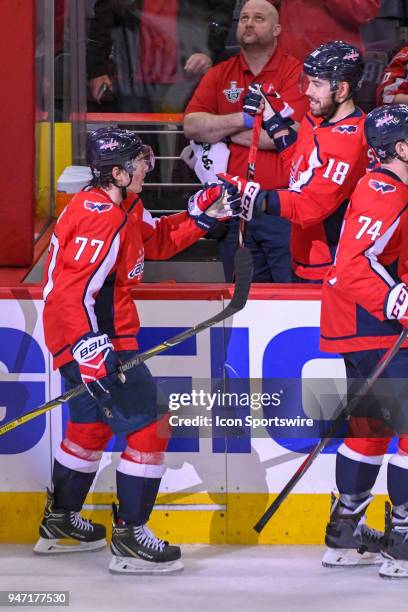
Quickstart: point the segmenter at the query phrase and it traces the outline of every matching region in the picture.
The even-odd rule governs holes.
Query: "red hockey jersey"
[[[290,172],[289,189],[277,190],[278,198],[270,199],[269,211],[286,218],[294,224],[292,228],[291,248],[294,272],[299,277],[312,280],[322,280],[328,269],[332,264],[343,218],[351,193],[368,166],[368,150],[364,135],[364,113],[358,108],[354,113],[334,124],[308,114],[303,118],[296,142],[281,154],[284,163]]]
[[[405,46],[393,57],[391,61],[385,69],[382,81],[378,87],[376,93],[376,101],[377,105],[394,103],[394,99],[397,94],[408,94],[408,46]]]
[[[402,328],[398,321],[387,319],[385,311],[387,299],[392,288],[399,283],[408,281],[408,216],[406,212],[408,205],[408,187],[393,173],[381,168],[367,174],[361,179],[352,197],[346,213],[335,262],[323,283],[321,319],[321,349],[330,352],[347,352],[388,347],[392,345]]]
[[[197,241],[204,233],[185,212],[158,219],[154,219],[144,207],[140,198],[131,193],[120,205],[113,203],[105,192],[99,189],[91,189],[77,193],[58,219],[51,241],[45,270],[44,287],[45,304],[43,318],[46,344],[53,356],[55,369],[72,360],[71,347],[83,334],[100,331],[109,335],[116,349],[130,350],[137,349],[136,335],[140,326],[138,315],[131,296],[131,289],[142,280],[145,259],[167,259]]]

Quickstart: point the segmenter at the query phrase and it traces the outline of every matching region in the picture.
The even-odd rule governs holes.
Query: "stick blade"
[[[251,252],[246,248],[241,248],[236,251],[234,260],[235,272],[235,290],[232,299],[230,303],[230,307],[237,311],[243,309],[247,300],[250,288],[253,274],[253,262]]]

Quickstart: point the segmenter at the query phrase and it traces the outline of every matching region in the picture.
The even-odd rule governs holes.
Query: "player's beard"
[[[310,110],[311,114],[315,117],[329,117],[333,116],[333,115],[336,110],[337,106],[332,98],[326,102],[319,101],[313,108],[310,104]],[[309,105],[311,100],[309,97]]]

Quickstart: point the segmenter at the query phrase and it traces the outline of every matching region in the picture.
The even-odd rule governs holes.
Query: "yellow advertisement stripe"
[[[252,527],[269,503],[273,501],[275,495],[239,493],[208,494],[204,493],[182,496],[179,493],[160,495],[156,504],[167,507],[162,510],[154,510],[150,524],[158,536],[179,543],[233,544],[246,545],[252,544],[301,545],[323,544],[325,527],[329,514],[330,496],[326,494],[292,494],[259,536]],[[0,493],[0,501],[2,512],[2,519],[0,523],[0,543],[34,543],[38,536],[38,528],[44,509],[45,493],[21,492],[23,493]],[[114,494],[101,494],[88,495],[86,503],[96,508],[100,505],[105,509],[83,512],[84,516],[106,525],[109,536],[111,521],[110,511],[106,508],[115,500]],[[385,495],[378,495],[367,511],[369,524],[378,529],[383,529]],[[227,509],[214,509],[221,506]]]

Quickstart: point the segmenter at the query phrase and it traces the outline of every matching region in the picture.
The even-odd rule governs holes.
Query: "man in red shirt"
[[[227,172],[245,177],[252,134],[253,117],[242,112],[243,99],[253,81],[271,83],[293,110],[293,118],[300,121],[306,109],[306,99],[299,93],[298,84],[301,67],[299,61],[281,51],[279,44],[280,27],[276,9],[266,0],[248,0],[241,10],[237,33],[241,51],[238,55],[211,68],[202,79],[185,111],[184,130],[187,138],[203,142],[214,143],[228,138],[230,153]],[[254,281],[290,282],[289,224],[282,220],[275,223],[266,217],[248,224],[246,235],[247,243],[254,255],[255,274]],[[288,183],[288,175],[272,142],[262,130],[256,164],[255,178],[267,189],[285,187]],[[223,256],[227,278],[231,273],[232,254],[236,244],[235,230],[229,237],[229,246]]]
[[[138,348],[136,336],[140,326],[131,291],[143,278],[144,258],[163,259],[170,257],[197,241],[213,225],[230,214],[227,210],[232,201],[218,184],[189,197],[188,211],[155,219],[145,210],[139,195],[146,175],[154,166],[153,152],[133,132],[112,128],[101,128],[89,136],[87,154],[93,177],[90,185],[75,196],[58,219],[51,241],[45,272],[43,321],[46,345],[53,357],[54,369],[59,367],[66,391],[84,382],[89,391],[69,400],[70,418],[64,438],[55,455],[53,470],[53,492],[48,492],[46,507],[35,552],[43,554],[97,549],[105,545],[105,528],[82,518],[79,513],[94,479],[105,447],[113,434],[125,434],[127,445],[121,456],[116,474],[119,509],[114,508],[110,571],[114,573],[162,573],[181,569],[180,549],[156,537],[146,526],[156,498],[165,468],[164,456],[170,433],[166,402],[160,399],[154,380],[144,363],[127,371],[126,378],[118,370],[119,364],[129,359]],[[72,540],[70,546],[63,542],[66,537]]]
[[[310,103],[310,111],[302,121],[298,134],[292,128],[288,130],[278,108],[283,103],[274,95],[265,95],[255,86],[245,105],[249,112],[254,112],[264,104],[264,126],[280,151],[282,161],[290,174],[289,188],[264,191],[264,185],[239,179],[239,186],[247,207],[240,215],[247,220],[252,219],[252,212],[288,219],[293,224],[291,246],[292,262],[295,279],[304,282],[321,282],[332,263],[346,206],[356,184],[368,165],[367,148],[364,135],[364,113],[356,107],[353,98],[363,73],[363,64],[361,54],[357,48],[341,41],[332,41],[320,46],[307,57],[304,63],[306,93]]]
[[[379,157],[381,164],[361,179],[352,196],[345,217],[334,265],[329,271],[323,284],[321,322],[321,347],[323,351],[341,353],[344,359],[349,387],[357,379],[358,386],[369,377],[388,347],[392,347],[403,328],[408,326],[408,213],[408,106],[399,104],[375,108],[367,117],[365,127],[367,141]],[[374,554],[380,545],[386,559],[379,570],[382,577],[408,578],[408,420],[406,393],[406,381],[408,369],[408,349],[402,348],[382,373],[380,381],[360,403],[349,422],[349,436],[339,448],[336,459],[336,482],[340,497],[334,501],[326,531],[327,550],[322,563],[329,567],[341,565],[370,564],[378,562]],[[398,449],[388,462],[387,485],[393,508],[386,507],[386,523],[385,534],[382,540],[363,524],[365,511],[372,499],[371,493],[394,430],[399,434]]]

